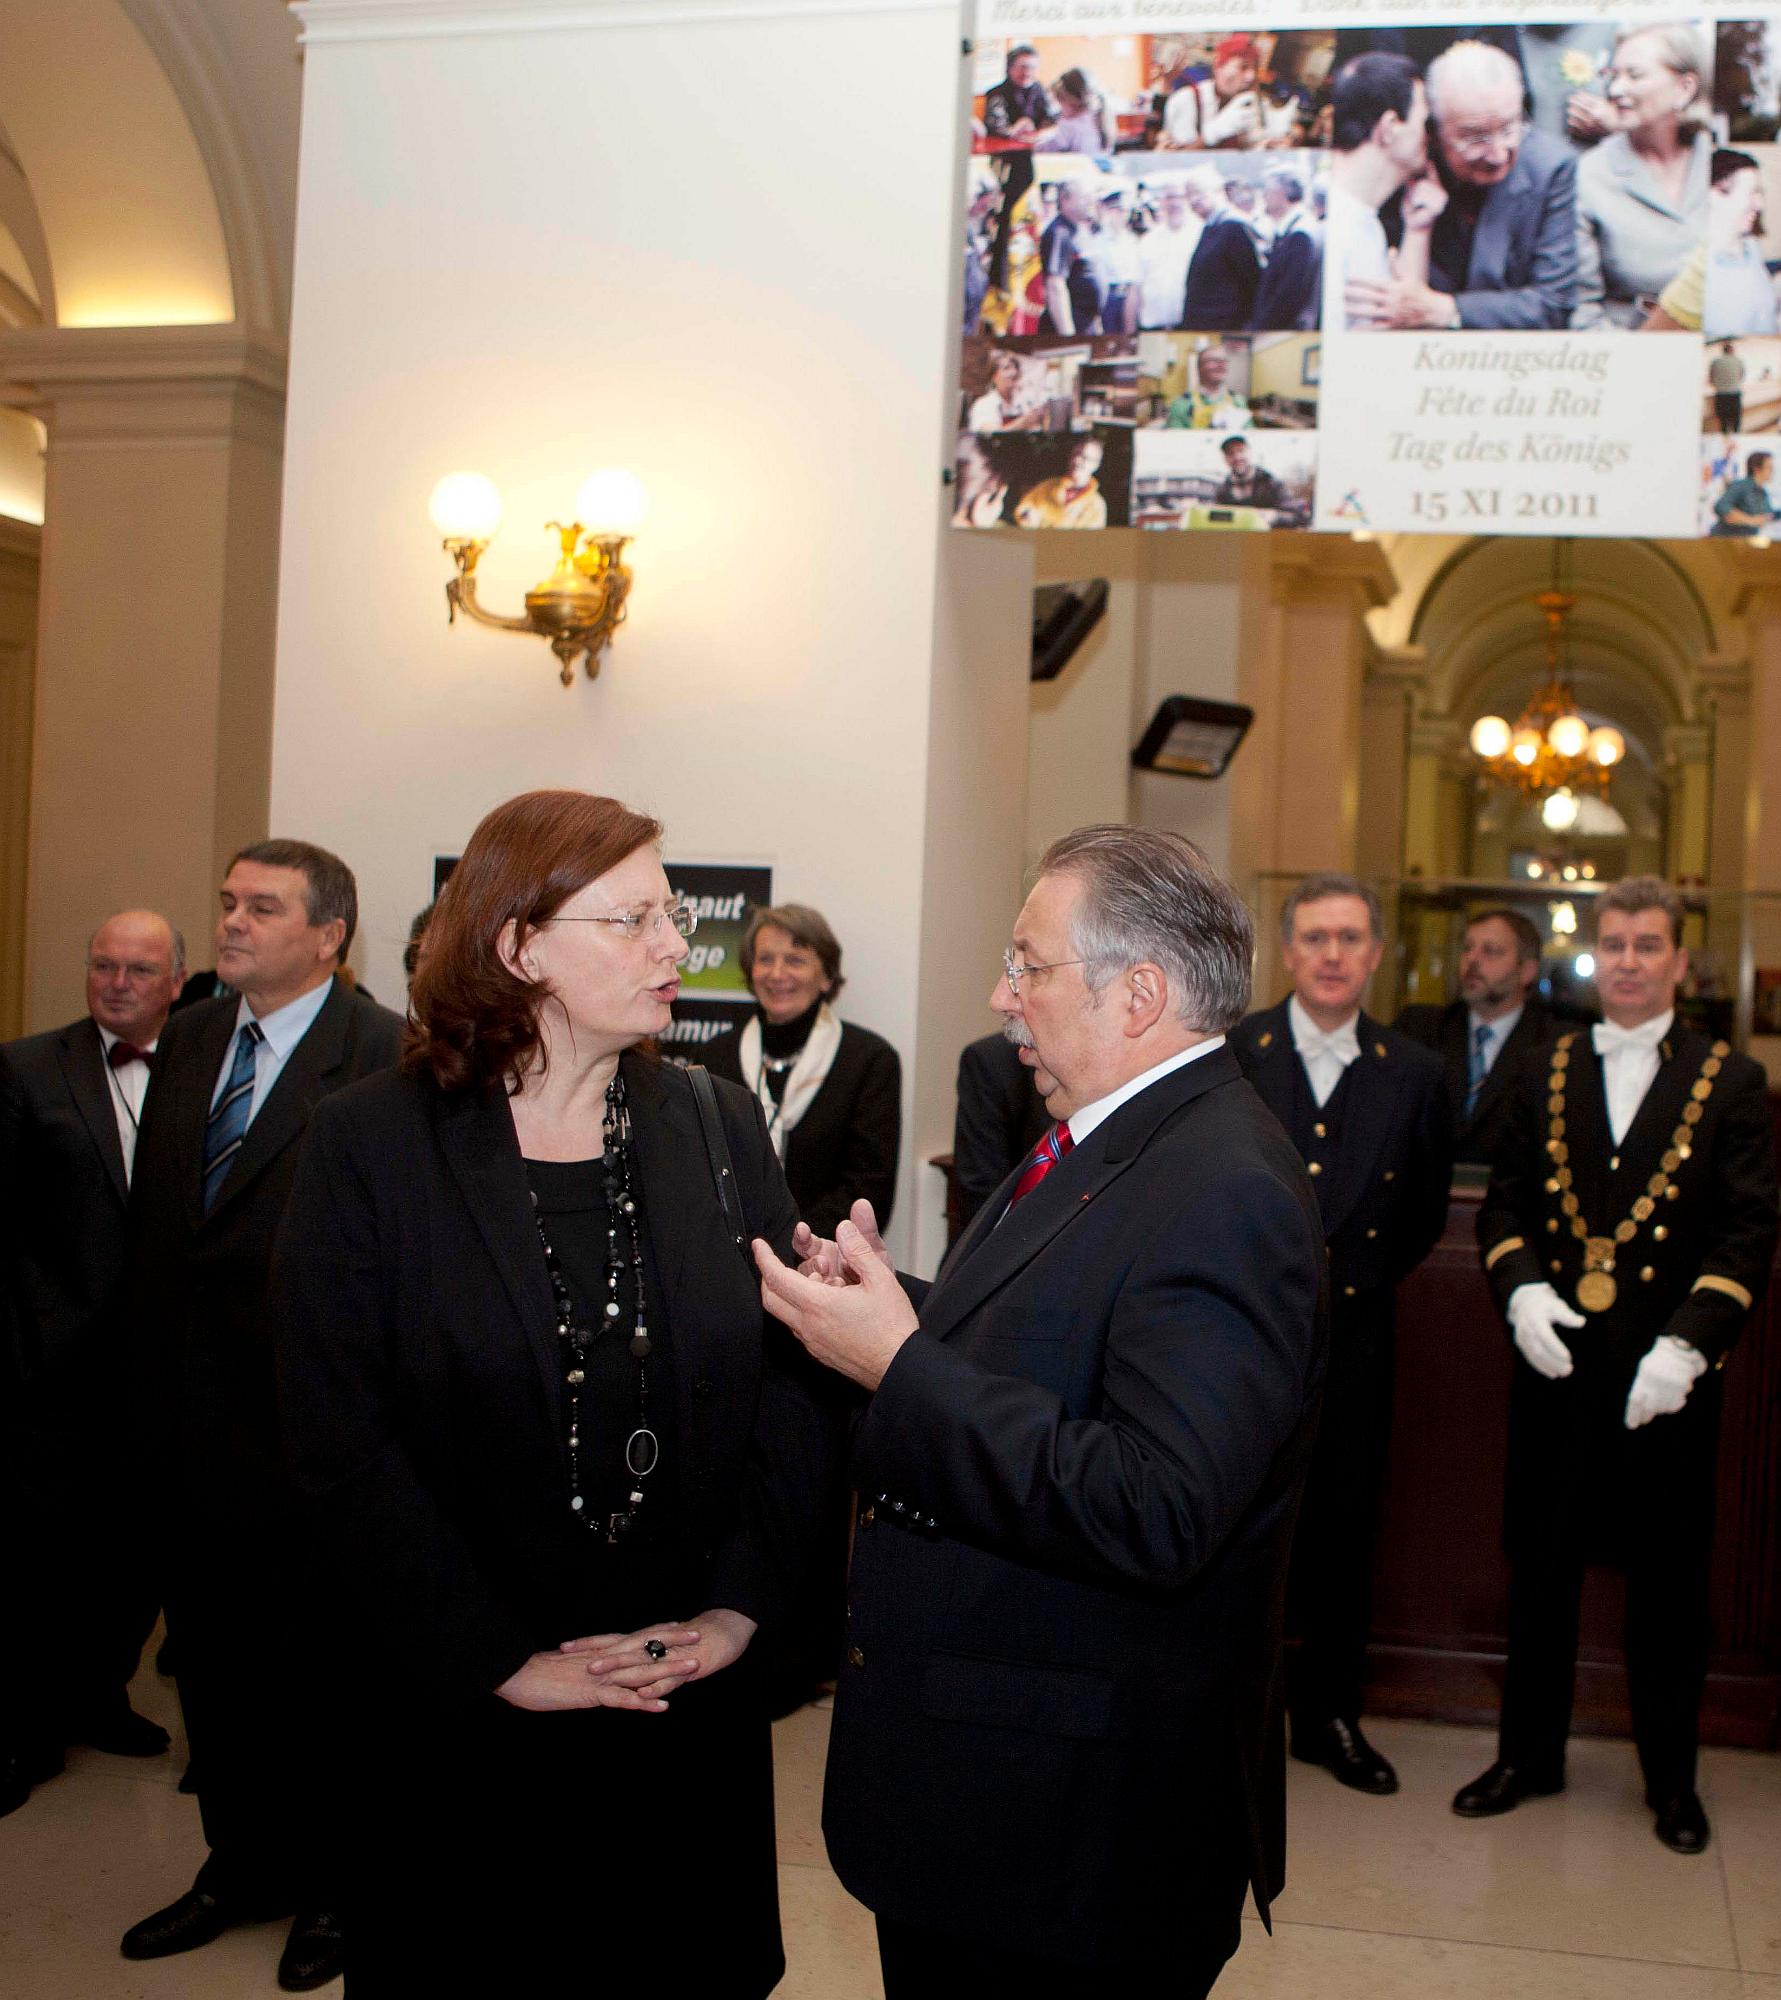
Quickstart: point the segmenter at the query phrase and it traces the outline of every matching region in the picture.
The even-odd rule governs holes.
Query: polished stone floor
[[[1781,1757],[1711,1751],[1704,1760],[1703,1793],[1716,1833],[1704,1857],[1675,1857],[1653,1840],[1628,1745],[1586,1740],[1572,1745],[1570,1791],[1489,1823],[1460,1822],[1447,1810],[1450,1794],[1491,1759],[1491,1740],[1481,1732],[1415,1724],[1381,1724],[1371,1733],[1398,1764],[1405,1791],[1386,1801],[1357,1797],[1317,1770],[1291,1766],[1290,1875],[1271,1939],[1251,1921],[1217,2000],[1781,2000]],[[239,1930],[197,1953],[149,1965],[128,1965],[115,1950],[122,1929],[188,1884],[202,1853],[195,1803],[174,1790],[184,1746],[176,1737],[174,1756],[140,1764],[83,1750],[20,1811],[0,1821],[0,1992],[10,2000],[253,2000],[278,1993],[273,1973],[284,1926]],[[817,1822],[827,1714],[807,1708],[777,1730],[782,1903],[788,1958],[784,2000],[880,2000],[870,1917],[841,1890],[826,1866]],[[177,1729],[172,1688],[145,1671],[136,1689],[137,1706]]]

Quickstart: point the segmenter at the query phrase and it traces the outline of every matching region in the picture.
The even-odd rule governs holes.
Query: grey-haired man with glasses
[[[1577,291],[1576,154],[1564,141],[1529,127],[1522,70],[1512,55],[1486,41],[1456,41],[1429,64],[1426,74],[1431,123],[1430,169],[1385,207],[1382,218],[1394,251],[1394,275],[1386,282],[1364,286],[1363,308],[1376,324],[1397,328],[1536,329],[1568,326]]]
[[[1188,840],[1143,828],[1098,825],[1048,849],[990,997],[1051,1116],[1041,1141],[986,1201],[931,1285],[893,1272],[865,1202],[830,1244],[800,1231],[796,1272],[756,1242],[767,1304],[818,1360],[870,1392],[852,1467],[860,1502],[823,1819],[830,1856],[845,1886],[876,1912],[887,2000],[922,2000],[941,1992],[1097,1994],[1129,1981],[1186,2000],[1207,1994],[1237,1944],[1246,1893],[1265,1911],[1283,1881],[1283,1734],[1278,1703],[1281,1601],[1292,1526],[1325,1364],[1324,1256],[1316,1203],[1299,1157],[1242,1076],[1225,1037],[1247,1006],[1254,935],[1248,910]]]

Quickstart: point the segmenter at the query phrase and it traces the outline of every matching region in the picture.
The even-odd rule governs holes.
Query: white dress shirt
[[[1339,186],[1332,185],[1327,196],[1323,281],[1323,326],[1326,332],[1363,329],[1377,324],[1370,319],[1349,319],[1346,306],[1346,284],[1353,278],[1385,283],[1391,276],[1389,245],[1377,210]]]
[[[1659,1045],[1670,1032],[1674,1019],[1673,1009],[1631,1029],[1622,1029],[1606,1022],[1596,1024],[1592,1029],[1592,1042],[1601,1059],[1606,1103],[1613,1144],[1621,1145],[1659,1068]]]
[[[1140,273],[1140,325],[1147,329],[1168,329],[1180,326],[1184,307],[1187,270],[1204,228],[1199,219],[1190,215],[1176,228],[1159,219],[1138,241]]]
[[[317,987],[258,1021],[263,1037],[256,1049],[254,1087],[249,1106],[249,1126],[260,1111],[289,1058],[325,1005],[334,983],[332,976]],[[226,1046],[211,1100],[212,1109],[220,1097],[233,1065],[240,1028],[257,1018],[244,995],[239,1001],[236,1028]]]
[[[147,1066],[139,1060],[133,1060],[116,1069],[109,1067],[110,1050],[121,1038],[95,1022],[99,1029],[109,1085],[109,1093],[123,1157],[126,1186],[130,1183],[141,1111],[151,1076]],[[156,1047],[156,1041],[146,1045],[151,1054]]]
[[[1295,994],[1289,999],[1288,1012],[1294,1046],[1304,1065],[1316,1103],[1321,1109],[1337,1086],[1345,1070],[1361,1054],[1356,1031],[1359,1010],[1331,1031],[1321,1030]]]

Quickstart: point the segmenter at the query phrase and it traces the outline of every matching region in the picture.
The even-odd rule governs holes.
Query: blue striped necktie
[[[233,1062],[222,1093],[210,1113],[204,1137],[203,1168],[203,1202],[206,1215],[212,1210],[243,1142],[249,1122],[255,1079],[257,1046],[265,1039],[259,1023],[249,1020],[239,1030]]]
[[[1465,1105],[1465,1115],[1469,1118],[1475,1110],[1478,1098],[1488,1073],[1487,1053],[1492,1033],[1490,1024],[1481,1022],[1474,1025],[1468,1087]]]

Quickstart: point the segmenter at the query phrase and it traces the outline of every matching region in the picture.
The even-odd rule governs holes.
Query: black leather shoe
[[[278,1982],[283,1991],[310,1992],[339,1977],[344,1963],[344,1937],[341,1917],[333,1912],[300,1912],[293,1923],[277,1969]]]
[[[1710,1826],[1697,1794],[1691,1791],[1676,1795],[1656,1807],[1655,1826],[1656,1837],[1674,1851],[1683,1854],[1699,1854],[1705,1850],[1710,1840]]]
[[[1290,1751],[1296,1759],[1328,1768],[1344,1786],[1372,1795],[1383,1796],[1398,1792],[1399,1782],[1393,1766],[1368,1743],[1356,1721],[1334,1720],[1315,1730],[1294,1733]]]
[[[1556,1795],[1564,1789],[1564,1777],[1527,1771],[1505,1761],[1498,1761],[1456,1794],[1452,1802],[1452,1811],[1461,1817],[1476,1818],[1497,1816],[1511,1811],[1526,1798]]]
[[[15,1752],[8,1751],[0,1755],[0,1818],[22,1807],[28,1800],[33,1786],[26,1774],[23,1759]]]
[[[78,1728],[75,1738],[107,1753],[136,1758],[144,1758],[164,1754],[170,1748],[170,1737],[164,1728],[131,1709],[126,1702],[89,1720]]]
[[[130,1960],[148,1960],[173,1955],[208,1944],[239,1920],[224,1903],[204,1892],[193,1888],[171,1904],[135,1924],[124,1935],[120,1945],[121,1955]]]

